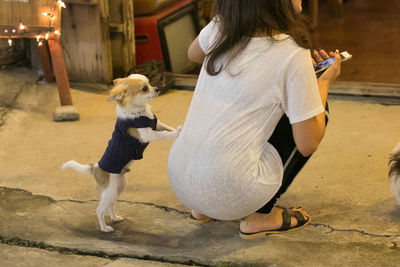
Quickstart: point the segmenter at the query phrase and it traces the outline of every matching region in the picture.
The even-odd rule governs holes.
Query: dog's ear
[[[124,95],[127,89],[127,86],[115,86],[110,92],[108,99],[108,101],[121,101],[124,97]]]
[[[113,82],[114,86],[116,86],[125,80],[127,78],[116,78],[118,79],[114,79]]]

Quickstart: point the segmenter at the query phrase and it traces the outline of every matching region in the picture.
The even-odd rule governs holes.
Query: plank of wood
[[[65,3],[72,4],[91,5],[96,5],[98,4],[98,0],[64,0]]]
[[[400,85],[396,84],[376,83],[369,83],[349,82],[345,82],[337,81],[332,84],[329,90],[329,94],[357,95],[362,96],[374,96],[395,97],[400,97]]]
[[[311,20],[311,24],[310,27],[312,30],[316,28],[318,26],[319,8],[319,0],[310,0],[308,1],[309,5],[309,15]]]
[[[49,48],[47,42],[42,42],[44,43],[40,46],[38,46],[38,49],[41,61],[42,68],[44,75],[44,77],[46,81],[51,83],[54,82],[52,66],[50,57]]]
[[[62,20],[62,43],[64,50],[66,66],[71,81],[79,82],[102,83],[110,83],[113,77],[108,22],[104,4],[107,5],[104,0],[101,0],[102,5],[77,5],[73,4],[69,5],[67,9],[63,9]]]
[[[331,13],[335,16],[341,16],[345,13],[344,12],[343,0],[328,0],[329,6],[330,4]]]
[[[72,99],[69,84],[68,77],[66,69],[60,40],[48,40],[48,42],[52,63],[53,68],[56,79],[57,88],[58,88],[59,95],[61,106],[72,106]]]
[[[133,0],[109,0],[109,24],[110,32],[112,61],[114,77],[121,77],[126,75],[126,73],[134,67],[136,63],[135,48],[134,27]]]

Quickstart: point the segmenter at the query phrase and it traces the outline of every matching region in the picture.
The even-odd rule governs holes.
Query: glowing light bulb
[[[12,33],[15,33],[17,31],[14,29],[12,29]]]
[[[4,32],[7,33],[8,33],[8,29],[5,29]]]
[[[54,17],[54,15],[50,13],[46,12],[42,13],[43,16],[46,16],[52,18]]]
[[[8,38],[8,43],[11,48],[13,42],[11,38]]]
[[[41,37],[40,35],[36,35],[36,39],[38,43],[39,42]]]
[[[38,46],[42,46],[43,42],[41,41],[39,41],[38,44]]]
[[[66,8],[66,6],[64,2],[60,0],[57,1],[60,7],[65,8]]]
[[[61,35],[61,34],[59,30],[56,30],[53,32],[57,35]]]
[[[25,28],[25,26],[21,23],[23,22],[20,22],[20,26],[19,27],[22,32]]]

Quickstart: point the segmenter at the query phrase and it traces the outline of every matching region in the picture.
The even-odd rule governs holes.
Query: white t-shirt
[[[280,34],[277,42],[268,37],[252,38],[248,45],[230,64],[228,69],[224,69],[217,76],[210,76],[203,65],[186,119],[179,137],[175,141],[170,151],[168,162],[168,174],[172,189],[180,201],[189,208],[213,218],[221,220],[232,220],[241,218],[254,212],[267,203],[277,192],[282,182],[283,170],[282,162],[278,153],[268,141],[284,112],[292,124],[309,119],[324,111],[320,96],[309,50],[300,47],[287,35]],[[213,21],[200,32],[199,43],[204,53],[209,50],[218,33],[218,22]],[[222,57],[218,62],[226,62],[226,57]]]

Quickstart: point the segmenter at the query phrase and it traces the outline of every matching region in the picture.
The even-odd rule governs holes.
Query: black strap
[[[290,211],[286,208],[283,208],[282,216],[283,222],[281,228],[277,230],[286,230],[290,228],[291,222],[291,216],[289,214]]]
[[[299,211],[288,210],[288,215],[291,217],[295,217],[297,221],[297,225],[295,226],[300,226],[304,225],[307,221],[305,218],[305,216]]]
[[[283,230],[289,230],[287,229],[291,228],[291,219],[292,217],[296,218],[297,222],[297,225],[293,227],[298,227],[303,225],[309,220],[306,220],[304,215],[299,211],[295,211],[291,210],[293,208],[288,209],[277,205],[276,207],[283,209],[282,216],[283,223],[282,224],[281,228],[278,229],[278,231]]]

